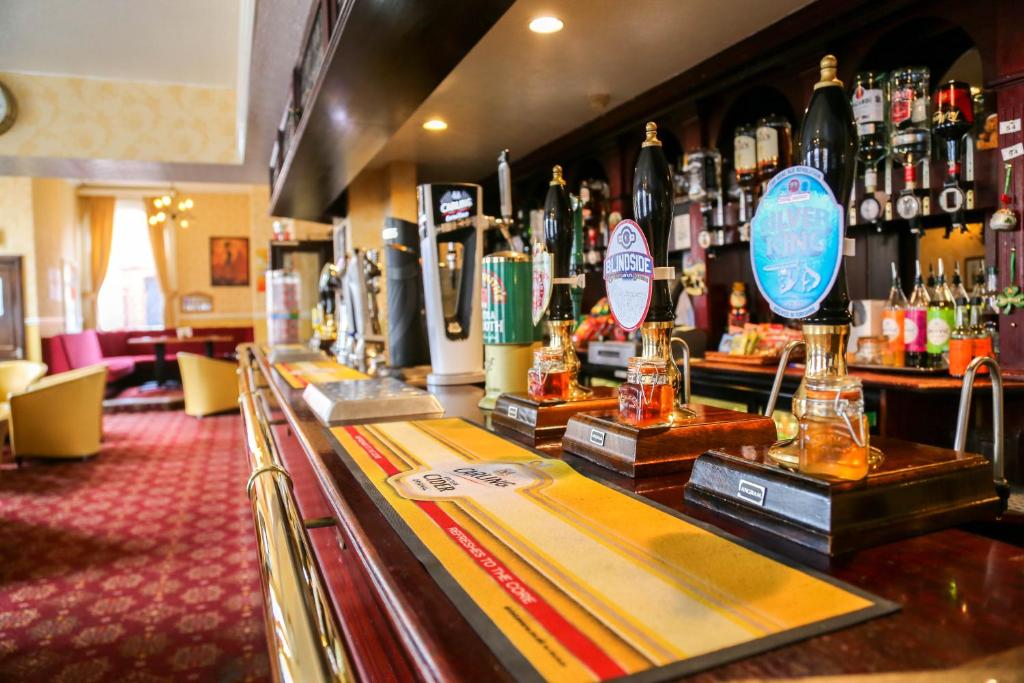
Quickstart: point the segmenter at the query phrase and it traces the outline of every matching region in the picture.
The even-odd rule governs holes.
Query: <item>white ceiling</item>
[[[590,105],[589,95],[604,93],[610,95],[609,110],[688,69],[811,2],[807,0],[518,0],[420,107],[373,160],[372,167],[398,159],[418,162],[421,180],[474,180],[495,171],[498,151],[508,146],[515,160],[578,127],[603,113]],[[528,31],[530,18],[551,14],[564,20],[565,28],[559,33],[543,35]],[[450,124],[441,134],[421,129],[423,120],[440,116]]]
[[[239,0],[0,0],[0,70],[140,81],[166,82],[234,88],[238,79]]]

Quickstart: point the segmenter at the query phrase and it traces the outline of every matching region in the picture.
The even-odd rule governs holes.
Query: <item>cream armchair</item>
[[[236,362],[213,359],[197,354],[178,352],[176,356],[181,376],[186,415],[198,417],[238,409],[238,387],[237,366]]]
[[[47,365],[40,362],[24,360],[12,360],[10,361],[0,361],[0,446],[5,441],[8,432],[9,410],[8,398],[10,394],[23,391],[47,372]]]
[[[107,368],[102,365],[95,365],[42,378],[25,390],[10,396],[11,443],[16,462],[20,463],[24,458],[83,458],[97,454],[100,449],[102,426],[102,404],[106,382]]]

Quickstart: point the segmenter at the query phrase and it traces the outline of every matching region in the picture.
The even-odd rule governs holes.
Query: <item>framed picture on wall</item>
[[[964,260],[964,274],[963,283],[969,292],[972,287],[976,277],[980,272],[984,278],[985,261],[983,257],[969,257]]]
[[[249,283],[249,239],[244,237],[210,237],[210,252],[211,286],[240,286],[247,287]]]

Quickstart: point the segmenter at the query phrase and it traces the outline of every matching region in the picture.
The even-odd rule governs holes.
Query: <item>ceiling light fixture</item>
[[[442,131],[448,129],[448,124],[444,120],[438,119],[431,119],[424,122],[422,126],[424,129],[432,131]]]
[[[166,224],[167,223],[176,224],[183,229],[187,229],[192,224],[192,210],[194,206],[194,202],[192,198],[180,195],[173,189],[170,194],[166,194],[152,201],[154,211],[150,212],[148,219],[150,225]]]
[[[564,23],[558,18],[550,16],[543,16],[532,19],[529,24],[529,28],[532,32],[545,34],[558,32],[563,29]]]

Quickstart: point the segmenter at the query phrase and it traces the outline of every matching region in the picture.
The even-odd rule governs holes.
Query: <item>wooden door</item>
[[[25,341],[23,293],[22,288],[22,258],[18,256],[2,256],[0,260],[0,359],[24,359]]]

